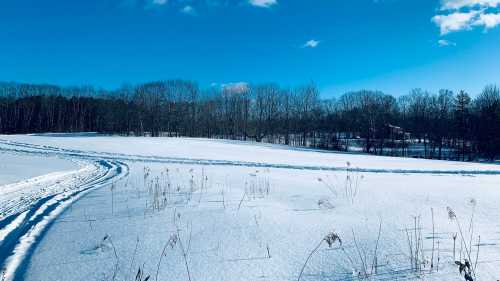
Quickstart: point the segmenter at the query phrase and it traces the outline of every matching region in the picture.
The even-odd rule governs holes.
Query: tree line
[[[104,90],[91,87],[62,87],[51,85],[12,83],[0,83],[0,134],[59,132],[95,132],[125,135],[148,136],[200,137],[255,141],[334,150],[357,150],[380,155],[407,156],[468,161],[485,159],[493,160],[500,156],[500,90],[495,85],[487,86],[473,98],[464,91],[455,92],[445,89],[433,93],[420,89],[413,89],[408,94],[396,97],[377,91],[365,90],[349,92],[338,97],[322,98],[318,89],[313,83],[293,88],[285,88],[273,83],[256,85],[236,84],[217,86],[202,89],[194,81],[178,80],[169,80],[134,85],[126,85],[114,90]]]

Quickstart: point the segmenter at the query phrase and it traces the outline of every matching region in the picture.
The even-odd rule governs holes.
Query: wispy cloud
[[[243,93],[248,92],[249,88],[249,84],[246,82],[237,82],[233,83],[221,84],[221,89],[225,92],[223,93],[232,94],[239,94]]]
[[[168,0],[154,0],[151,2],[155,5],[159,5],[160,6],[164,5],[168,3]]]
[[[320,43],[320,41],[312,39],[313,40],[309,40],[301,46],[304,48],[316,48]]]
[[[180,10],[182,14],[183,12],[184,14],[193,16],[197,15],[197,13],[195,9],[190,5],[187,5],[185,6]]]
[[[456,46],[456,43],[452,42],[448,40],[443,39],[439,39],[441,40],[438,40],[438,46],[441,47],[452,46]]]
[[[265,8],[269,8],[270,7],[278,4],[277,0],[249,0],[249,3],[253,6]]]
[[[485,31],[495,27],[500,24],[500,11],[498,8],[500,5],[500,0],[442,0],[441,2],[440,13],[434,16],[431,20],[439,27],[441,36],[454,32],[465,30],[470,30],[476,27],[483,27]]]
[[[441,35],[445,35],[449,33],[466,29],[470,29],[473,19],[477,16],[478,12],[473,11],[471,12],[464,12],[466,13],[456,12],[445,15],[438,15],[434,16],[432,20],[440,29]]]
[[[478,25],[483,26],[487,29],[490,29],[495,27],[500,24],[500,13],[482,13],[484,14],[480,14],[478,19],[474,22],[474,25]]]
[[[456,10],[469,7],[496,7],[500,5],[500,0],[442,0],[441,3],[441,10]]]

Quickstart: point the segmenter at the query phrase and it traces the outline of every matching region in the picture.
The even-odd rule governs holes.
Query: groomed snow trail
[[[93,159],[97,158],[102,159],[127,161],[156,163],[175,164],[206,165],[229,166],[251,167],[258,168],[271,168],[301,170],[322,171],[344,171],[348,170],[353,172],[374,173],[415,174],[431,174],[486,175],[500,175],[500,167],[491,169],[416,169],[406,168],[400,169],[390,168],[386,168],[346,166],[334,166],[302,165],[243,161],[221,160],[188,158],[156,156],[150,156],[116,153],[76,150],[78,149],[67,149],[45,145],[40,145],[0,139],[0,148],[4,150],[16,152],[29,152],[42,153],[46,155],[64,155],[84,159]]]
[[[6,185],[0,187],[0,256],[1,280],[20,280],[22,274],[18,274],[26,265],[37,244],[41,240],[53,221],[70,205],[87,193],[97,188],[109,185],[127,175],[129,170],[127,165],[118,161],[101,159],[97,157],[90,156],[84,157],[62,152],[56,156],[68,158],[79,163],[81,168],[75,171],[50,173],[46,175]],[[48,156],[52,154],[40,149],[36,150],[18,149],[1,149],[5,151],[17,153],[24,153]]]
[[[100,169],[108,170],[104,164],[120,166],[122,160],[129,165],[122,168],[131,173],[126,180],[116,181],[114,192],[110,192],[110,181],[103,179],[103,183],[89,183],[88,188],[64,201],[64,197],[47,196],[24,209],[22,202],[12,201],[9,210],[18,210],[1,229],[0,237],[17,232],[12,244],[0,244],[2,251],[9,245],[9,252],[0,259],[7,269],[6,280],[112,280],[131,280],[138,268],[160,280],[186,280],[186,264],[190,265],[192,280],[261,280],[284,281],[295,280],[314,244],[332,230],[342,236],[348,257],[358,257],[356,241],[370,255],[378,229],[382,229],[380,240],[380,268],[373,280],[413,280],[418,278],[407,265],[407,237],[402,229],[413,226],[413,218],[422,216],[422,234],[426,247],[423,253],[430,254],[430,236],[439,240],[440,270],[426,280],[451,280],[458,274],[454,264],[451,235],[456,232],[456,225],[450,222],[447,211],[448,206],[465,219],[476,206],[474,232],[481,234],[480,254],[481,280],[495,278],[498,274],[498,185],[500,166],[480,164],[367,156],[318,153],[297,153],[274,147],[263,149],[258,144],[246,150],[241,146],[206,140],[107,137],[69,140],[2,136],[0,140],[0,150],[9,153],[68,158],[88,165],[89,179],[95,179]],[[359,272],[363,262],[353,262],[324,245],[312,258],[304,272],[303,280],[353,280],[352,272]],[[181,248],[169,251],[160,268],[158,260],[171,234],[189,242],[189,256],[183,263]],[[349,197],[347,185],[352,179],[359,180],[355,197]],[[155,181],[164,186],[163,200],[157,195]],[[348,161],[350,171],[359,171],[360,175],[343,172]],[[165,202],[161,208],[156,207],[156,202]],[[440,233],[436,237],[434,223]],[[44,182],[43,177],[32,182]]]

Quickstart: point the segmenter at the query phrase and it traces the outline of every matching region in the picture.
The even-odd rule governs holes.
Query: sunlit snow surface
[[[45,156],[49,166],[52,159],[69,159],[80,164],[74,171],[77,176],[69,176],[55,184],[50,194],[71,198],[58,205],[26,233],[38,233],[34,243],[29,244],[31,234],[13,242],[19,254],[6,258],[7,277],[16,280],[134,280],[139,269],[154,280],[289,280],[296,280],[309,254],[328,233],[334,232],[342,238],[342,247],[337,241],[331,249],[324,241],[305,266],[301,280],[357,280],[358,273],[368,271],[372,280],[401,280],[422,278],[428,280],[462,280],[453,261],[453,238],[460,224],[465,240],[472,245],[472,252],[467,254],[462,245],[462,258],[469,255],[475,264],[478,247],[480,252],[475,271],[477,280],[497,280],[500,273],[500,214],[500,166],[480,164],[396,158],[290,149],[280,146],[185,138],[132,138],[89,136],[46,135],[42,136],[0,136],[0,150],[10,157]],[[29,216],[22,212],[8,224],[0,222],[0,234],[15,231],[28,216],[35,217],[46,210],[41,207],[34,209],[31,202],[27,205],[19,204],[19,210],[32,212]],[[409,242],[406,228],[411,236],[416,234],[423,245],[419,259],[421,271],[411,269]],[[460,245],[458,237],[455,247],[455,259],[460,259]],[[452,208],[458,219],[450,220],[447,207]],[[110,161],[114,168],[102,166],[100,161]],[[421,225],[415,230],[415,217],[420,217]],[[432,228],[431,208],[434,214],[434,235]],[[22,187],[32,191],[37,188],[29,185]],[[0,203],[7,196],[0,192]],[[83,188],[84,194],[72,195]],[[377,248],[377,262],[372,258]],[[173,245],[171,237],[178,237]],[[378,245],[379,224],[381,229]]]
[[[0,185],[3,185],[16,182],[21,180],[44,175],[53,172],[69,171],[75,169],[79,166],[71,160],[54,157],[50,159],[50,165],[47,165],[47,161],[46,157],[43,157],[32,155],[17,154],[7,153],[0,149]]]

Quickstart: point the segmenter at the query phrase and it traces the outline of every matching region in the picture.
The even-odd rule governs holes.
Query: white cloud
[[[191,6],[189,5],[185,5],[187,6],[183,7],[180,11],[185,14],[189,15],[193,15],[193,16],[197,14],[195,9]]]
[[[308,41],[304,44],[301,46],[304,48],[316,48],[320,43],[320,41],[314,40],[310,40]]]
[[[432,20],[440,29],[441,35],[445,35],[449,33],[454,32],[465,30],[469,30],[475,27],[482,27],[486,30],[494,28],[500,24],[500,13],[486,13],[482,10],[480,11],[473,11],[464,13],[460,12],[457,12],[446,15],[437,15],[432,18]]]
[[[447,34],[451,32],[458,31],[466,29],[470,29],[474,18],[477,16],[478,12],[473,11],[471,12],[462,13],[460,12],[455,12],[451,14],[445,15],[437,15],[432,18],[432,20],[440,29],[441,36]]]
[[[441,5],[440,14],[434,16],[432,20],[440,29],[441,36],[450,33],[465,30],[469,30],[475,27],[482,27],[486,30],[493,28],[500,25],[500,0],[441,0]]]
[[[438,43],[439,47],[454,46],[456,46],[456,43],[452,42],[448,40],[443,39],[439,39],[441,40],[438,40]]]
[[[249,84],[246,82],[237,82],[235,83],[222,84],[221,87],[224,93],[229,94],[241,94],[249,91]]]
[[[494,14],[496,13],[487,13],[483,14],[480,14],[478,19],[473,23],[473,25],[484,26],[485,28],[486,29],[490,29],[495,27],[500,24],[500,13]]]
[[[441,3],[441,9],[444,10],[457,10],[462,8],[473,7],[496,7],[500,5],[500,0],[442,0]]]
[[[152,3],[156,5],[161,5],[159,6],[167,4],[168,0],[153,0]]]
[[[249,0],[249,3],[254,6],[259,7],[268,8],[274,5],[278,4],[277,0]]]

